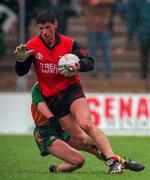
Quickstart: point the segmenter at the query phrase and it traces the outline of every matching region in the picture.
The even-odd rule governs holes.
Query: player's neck
[[[48,44],[48,46],[53,47],[55,44],[55,37],[54,39],[47,41],[46,40],[46,44]]]

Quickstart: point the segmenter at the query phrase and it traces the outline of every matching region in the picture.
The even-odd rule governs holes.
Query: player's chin
[[[45,42],[50,43],[51,39],[50,37],[45,35],[46,36],[42,36],[42,38],[43,38]]]

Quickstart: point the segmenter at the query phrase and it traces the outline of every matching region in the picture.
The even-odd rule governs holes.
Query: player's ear
[[[58,21],[56,20],[55,19],[54,24],[55,29],[59,28],[58,27]]]

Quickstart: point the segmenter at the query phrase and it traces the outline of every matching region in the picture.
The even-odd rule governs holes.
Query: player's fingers
[[[67,68],[63,67],[58,67],[58,68],[59,71],[63,71]]]
[[[65,72],[64,75],[65,77],[69,77],[69,73],[67,72]]]
[[[76,63],[72,65],[67,65],[66,67],[68,70],[73,72],[79,69],[79,65],[78,64],[80,63]]]
[[[22,44],[20,46],[20,50],[21,52],[25,52],[26,50],[26,46]]]
[[[63,75],[67,78],[69,77],[69,74],[67,73]]]
[[[35,50],[29,50],[28,53],[30,55],[34,54],[35,52]]]
[[[67,70],[65,66],[61,66],[61,68],[59,65],[58,70],[59,72],[63,72],[63,71]]]
[[[19,50],[19,46],[17,46],[14,52],[14,54],[17,54]]]
[[[67,64],[66,67],[68,70],[72,71],[72,65]]]
[[[18,46],[17,51],[20,52],[22,47],[22,44]]]
[[[66,69],[65,69],[59,73],[62,75],[65,76],[68,74],[68,70]]]
[[[68,78],[73,76],[77,74],[73,72],[71,72],[70,71],[66,74],[65,78],[66,76]]]
[[[69,71],[67,70],[62,70],[64,71],[59,72],[64,75],[65,74]]]

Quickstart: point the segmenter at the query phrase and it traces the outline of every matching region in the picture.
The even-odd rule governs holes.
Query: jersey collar
[[[47,44],[44,40],[41,35],[39,36],[42,41],[45,45],[46,46],[51,50],[55,48],[55,47],[60,41],[60,34],[56,33],[55,36],[55,43],[52,47]]]

